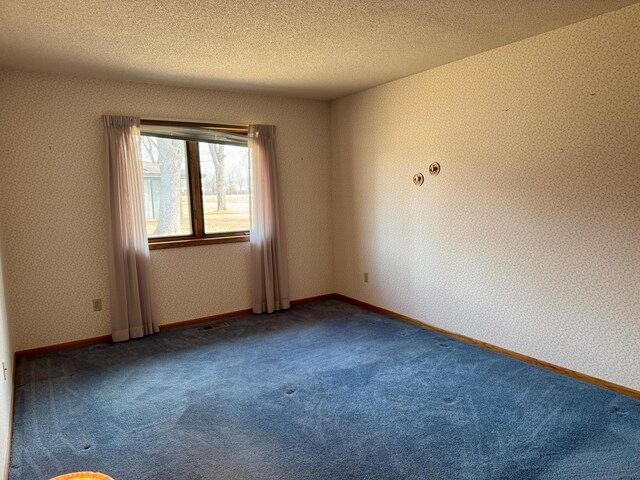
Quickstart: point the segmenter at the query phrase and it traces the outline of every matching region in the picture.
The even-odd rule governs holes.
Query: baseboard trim
[[[107,343],[111,342],[111,334],[102,336],[84,339],[18,351],[15,352],[14,359],[20,357],[33,356],[63,350],[102,343]],[[160,325],[159,330],[163,331],[190,326],[196,324],[212,322],[244,315],[251,314],[252,309],[244,309],[189,320]],[[296,299],[290,302],[292,306],[318,301],[326,300],[336,298],[336,293]]]
[[[486,349],[502,355],[582,381],[635,399],[640,400],[640,391],[636,390],[576,371],[506,349],[469,337],[421,322],[413,318],[337,293],[320,295],[290,301],[292,306],[318,301],[337,299],[377,313],[383,314],[388,316],[459,341]],[[24,350],[15,352],[13,369],[15,374],[15,359],[20,357],[36,355],[101,343],[107,343],[111,341],[111,335],[107,335]],[[252,309],[244,309],[195,319],[167,324],[160,326],[160,331],[164,331],[203,323],[212,322],[244,315],[251,314]]]
[[[239,316],[246,315],[252,313],[252,309],[245,309],[241,310],[234,311],[203,317],[202,317],[184,321],[161,325],[159,326],[160,332],[189,326],[202,323],[208,323]]]
[[[208,323],[249,314],[252,314],[252,309],[244,309],[235,311],[198,318],[184,321],[161,325],[159,326],[160,331],[164,331],[193,325],[203,323]],[[336,293],[328,294],[292,300],[290,302],[291,306],[299,305],[312,302],[326,300],[336,298]]]
[[[640,391],[636,390],[585,374],[519,353],[459,334],[442,329],[419,321],[410,317],[340,294],[336,294],[332,297],[371,311],[389,316],[402,321],[465,343],[480,347],[505,356],[552,371],[556,373],[576,379],[595,386],[609,390],[635,399],[640,400]]]
[[[105,335],[103,336],[95,337],[57,344],[18,351],[15,351],[14,358],[37,355],[84,346],[108,342],[111,342],[111,335]]]
[[[291,306],[299,305],[312,302],[321,301],[332,299],[337,299],[337,293],[331,293],[329,294],[320,295],[318,296],[308,297],[291,301]]]

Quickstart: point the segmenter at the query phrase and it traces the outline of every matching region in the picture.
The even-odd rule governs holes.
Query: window
[[[249,240],[250,223],[250,189],[251,183],[249,154],[247,144],[247,128],[242,126],[227,126],[143,120],[141,126],[140,157],[143,165],[145,218],[150,249],[185,246]]]

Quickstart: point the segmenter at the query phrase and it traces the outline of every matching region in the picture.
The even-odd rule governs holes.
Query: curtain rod
[[[146,119],[142,118],[141,121],[141,125],[169,126],[178,126],[210,129],[220,131],[241,134],[248,134],[248,125],[227,124],[223,124],[199,122],[172,121],[166,120]]]

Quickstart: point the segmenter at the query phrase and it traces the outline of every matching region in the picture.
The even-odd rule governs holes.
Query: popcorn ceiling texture
[[[636,0],[405,0],[401,2],[384,0],[349,1],[331,0],[272,0],[259,2],[244,0],[217,0],[213,2],[198,0],[100,0],[22,0],[0,2],[0,65],[8,68],[79,74],[100,77],[202,87],[276,92],[284,95],[331,99],[368,88],[628,5]]]
[[[338,292],[418,319],[427,323],[636,389],[640,387],[640,134],[640,8],[636,5],[332,102],[332,116],[335,279]],[[414,172],[427,173],[424,186],[417,188],[411,183]],[[426,171],[433,160],[441,163],[441,175],[432,178]],[[369,272],[369,283],[363,283],[363,272]]]
[[[330,207],[329,104],[322,102],[98,80],[0,70],[0,131],[2,174],[0,178],[0,217],[4,240],[10,318],[13,323],[14,347],[19,350],[109,334],[108,267],[107,259],[106,174],[101,116],[106,113],[181,120],[275,124],[285,229],[289,252],[291,295],[294,299],[334,292],[333,281]],[[250,307],[248,272],[248,243],[151,251],[152,282],[155,311],[161,325]],[[104,311],[92,313],[93,298],[103,298]]]

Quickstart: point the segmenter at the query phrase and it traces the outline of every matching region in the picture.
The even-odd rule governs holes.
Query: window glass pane
[[[205,233],[209,234],[214,233],[245,231],[250,229],[250,183],[248,150],[247,146],[226,145],[220,144],[199,142],[199,150]]]
[[[191,221],[191,210],[187,169],[186,142],[181,140],[168,139],[142,135],[141,140],[141,157],[143,168],[145,213],[147,232],[149,238],[186,235],[192,234]]]

